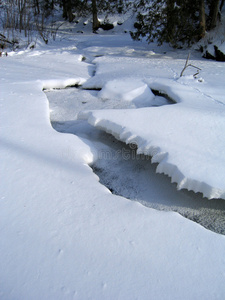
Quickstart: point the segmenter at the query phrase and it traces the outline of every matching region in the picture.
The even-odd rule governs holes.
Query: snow
[[[222,43],[221,43],[220,47],[219,45],[219,50],[224,53],[225,53],[225,42],[224,42]]]
[[[188,218],[215,232],[225,234],[225,220],[224,216],[225,202],[221,199],[209,201],[202,197],[200,193],[189,192],[185,190],[178,191],[175,184],[171,184],[170,178],[162,174],[156,174],[156,164],[151,164],[151,157],[136,154],[136,147],[132,143],[130,146],[118,141],[112,136],[88,124],[86,120],[77,120],[77,113],[86,109],[120,109],[124,108],[129,109],[134,108],[133,103],[125,100],[109,100],[105,101],[98,97],[100,91],[87,90],[72,88],[62,90],[46,91],[50,107],[50,117],[53,128],[62,133],[70,133],[75,134],[85,140],[86,143],[91,141],[91,145],[95,147],[94,151],[96,159],[91,166],[101,183],[107,187],[114,194],[119,195],[138,202],[148,207],[166,211],[175,211]],[[172,103],[160,95],[154,98],[154,105],[167,105]]]
[[[89,166],[96,160],[95,146],[91,142],[74,135],[57,133],[51,126],[49,116],[49,104],[46,96],[43,92],[44,88],[62,88],[68,85],[82,84],[103,87],[102,94],[108,99],[115,83],[119,90],[122,79],[126,83],[124,88],[114,94],[115,100],[122,96],[132,105],[140,97],[147,94],[150,102],[154,101],[149,87],[159,87],[180,103],[158,107],[109,110],[82,113],[91,123],[114,133],[123,140],[130,141],[134,139],[143,151],[147,149],[148,133],[157,149],[158,160],[168,159],[165,164],[171,172],[171,163],[186,170],[190,150],[185,148],[185,136],[180,141],[183,121],[190,127],[185,134],[189,143],[191,142],[189,134],[193,134],[193,164],[199,163],[200,170],[204,165],[205,173],[217,167],[215,159],[219,147],[221,152],[217,157],[219,169],[214,169],[215,179],[203,173],[211,192],[214,184],[217,192],[223,188],[223,134],[224,130],[222,97],[219,93],[224,90],[219,81],[218,91],[209,83],[211,76],[203,76],[205,89],[197,82],[173,80],[185,59],[177,60],[159,54],[149,59],[134,56],[146,55],[146,44],[143,51],[125,35],[121,38],[87,35],[82,37],[77,36],[48,46],[39,45],[36,49],[10,53],[8,57],[2,57],[0,73],[1,139],[0,149],[1,157],[0,248],[0,299],[7,299],[182,299],[223,299],[225,292],[224,282],[225,276],[225,237],[208,230],[176,213],[157,211],[115,195],[100,183]],[[81,60],[81,53],[92,55],[87,49],[90,45],[94,47],[109,47],[108,40],[121,49],[116,57],[96,57],[97,67],[96,76],[92,77],[93,65]],[[132,55],[128,57],[120,56],[124,49],[124,45],[131,45]],[[207,132],[202,143],[197,140],[200,132]],[[217,73],[224,74],[224,65],[218,64]],[[211,150],[200,155],[206,145],[212,146]],[[172,139],[163,139],[164,134],[170,134]],[[97,72],[107,67],[107,74]],[[161,156],[163,150],[170,154]],[[196,102],[191,98],[198,94]],[[201,126],[195,134],[195,126]],[[144,125],[144,136],[140,124]],[[192,173],[191,180],[197,180]],[[141,143],[145,138],[146,144]],[[185,163],[180,154],[185,158]]]
[[[106,101],[109,99],[113,99],[115,101],[119,101],[117,100],[123,101],[123,100],[127,101],[132,102],[135,107],[151,106],[153,103],[154,95],[148,86],[143,82],[139,80],[138,82],[135,78],[133,79],[126,79],[126,77],[123,81],[119,80],[116,80],[108,81],[99,94],[99,97]]]
[[[178,183],[178,188],[184,188],[198,192],[202,192],[205,197],[212,198],[221,198],[225,199],[225,187],[224,179],[225,173],[224,142],[223,137],[225,128],[224,123],[224,117],[219,110],[214,113],[210,112],[201,114],[192,108],[186,107],[179,107],[174,105],[169,107],[162,107],[153,110],[147,109],[140,109],[137,111],[121,111],[117,112],[113,111],[89,113],[88,118],[89,123],[112,134],[127,143],[138,144],[138,153],[152,156],[152,162],[158,162],[157,172],[164,173],[168,175],[172,178],[172,182]],[[216,113],[217,123],[214,123]],[[163,130],[163,137],[159,135]],[[181,127],[181,119],[182,124],[185,128]],[[192,126],[197,129],[194,130]]]
[[[153,156],[152,161],[159,163],[157,171],[169,175],[178,185],[178,189],[184,188],[198,192],[202,192],[205,197],[210,198],[221,198],[225,199],[225,161],[224,140],[225,124],[224,120],[225,112],[224,100],[217,95],[203,93],[200,82],[189,76],[178,78],[157,78],[162,73],[151,66],[151,61],[144,59],[135,60],[135,67],[130,65],[130,57],[119,64],[113,63],[112,77],[120,77],[116,80],[121,83],[128,80],[124,78],[127,68],[131,74],[130,68],[137,68],[137,83],[140,79],[138,77],[143,76],[148,86],[167,95],[177,103],[168,107],[162,107],[154,108],[152,107],[129,111],[125,110],[117,111],[81,112],[80,118],[87,118],[89,123],[112,134],[117,138],[127,143],[132,143],[138,145],[138,153]],[[103,86],[103,93],[107,94],[112,94],[111,89],[111,85],[102,83],[109,77],[113,59],[105,57],[97,59],[98,63],[96,75],[86,82],[83,86],[96,86],[99,81]],[[222,89],[224,76],[219,81],[220,88],[216,93]],[[126,91],[119,89],[123,94],[121,98],[126,97]],[[134,86],[132,78],[130,86]],[[154,71],[156,76],[151,75]],[[146,69],[145,65],[150,65]]]

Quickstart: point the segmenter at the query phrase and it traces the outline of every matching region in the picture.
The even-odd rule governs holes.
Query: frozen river
[[[69,88],[63,90],[45,91],[50,103],[50,117],[53,128],[59,132],[75,134],[88,143],[95,154],[96,159],[91,166],[93,170],[98,176],[101,184],[105,185],[113,194],[120,195],[134,201],[137,201],[144,205],[155,209],[169,211],[175,211],[189,219],[192,220],[213,231],[221,234],[225,234],[225,201],[221,199],[208,200],[199,193],[190,192],[186,190],[177,190],[176,185],[171,183],[170,178],[162,174],[156,174],[156,164],[152,164],[150,156],[136,155],[136,149],[135,145],[127,145],[117,140],[112,136],[91,126],[84,120],[78,120],[77,115],[82,110],[130,108],[127,102],[104,101],[98,97],[98,91],[85,90],[74,88]],[[167,100],[160,97],[157,100],[160,105],[170,104]]]

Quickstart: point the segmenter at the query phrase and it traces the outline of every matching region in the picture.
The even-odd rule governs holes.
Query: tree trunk
[[[200,19],[200,28],[199,39],[203,38],[205,36],[206,28],[206,24],[205,9],[205,4],[204,0],[200,0],[200,15],[199,13]]]
[[[63,16],[66,20],[67,18],[69,22],[72,22],[74,18],[74,16],[72,12],[72,4],[71,0],[63,0]]]
[[[63,18],[67,19],[67,9],[66,0],[64,0],[62,1],[63,11]]]
[[[97,16],[97,7],[96,0],[92,0],[92,6],[93,22],[93,27],[92,25],[93,29],[93,33],[94,32],[99,28],[100,24],[100,23]]]
[[[220,0],[214,0],[212,5],[211,6],[210,12],[211,18],[210,28],[209,28],[210,30],[216,27],[217,21],[219,10],[219,8]]]
[[[69,22],[72,22],[74,20],[74,16],[72,12],[72,4],[71,0],[68,0],[67,3],[68,6],[67,7],[68,18]]]
[[[174,44],[174,36],[175,32],[176,16],[174,14],[174,0],[167,0],[166,2],[167,6],[166,10],[167,20],[166,31],[167,31],[166,35],[167,33],[166,41],[172,44]]]
[[[220,10],[221,12],[224,4],[224,0],[222,0],[220,6]]]
[[[35,15],[39,15],[40,13],[40,11],[39,0],[35,0],[34,3],[34,13]]]

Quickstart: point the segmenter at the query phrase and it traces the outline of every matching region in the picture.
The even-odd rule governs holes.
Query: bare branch
[[[188,63],[190,56],[190,52],[189,52],[186,60],[185,65],[181,72],[180,77],[182,77],[184,72],[188,67],[192,67],[197,69],[197,73],[196,73],[193,75],[194,77],[200,73],[198,72],[202,69],[191,64],[188,64]]]
[[[190,52],[189,52],[186,60],[185,65],[182,71],[181,72],[180,77],[182,77],[184,72],[188,65],[189,57],[190,59]]]

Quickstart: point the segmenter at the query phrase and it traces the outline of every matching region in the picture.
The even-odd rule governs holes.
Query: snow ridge
[[[225,199],[225,191],[224,178],[225,170],[222,162],[225,161],[224,152],[224,142],[223,133],[225,129],[223,107],[220,103],[212,101],[202,93],[191,87],[181,84],[177,81],[168,80],[159,82],[150,79],[146,81],[151,88],[167,94],[171,98],[178,104],[168,107],[154,107],[142,108],[135,110],[122,110],[116,111],[110,110],[81,112],[78,118],[87,119],[90,124],[113,135],[116,138],[128,144],[132,143],[137,145],[137,153],[152,156],[152,163],[158,163],[157,170],[158,173],[163,173],[171,177],[171,182],[177,183],[177,188],[191,190],[195,192],[200,192],[209,199],[216,198],[220,198]]]
[[[99,119],[95,117],[94,113],[89,111],[90,112],[81,112],[79,116],[80,119],[87,119],[88,123],[92,125],[101,130],[103,130],[112,135],[119,140],[124,142],[127,144],[137,144],[137,153],[152,156],[152,163],[158,163],[157,170],[156,168],[157,173],[162,173],[168,175],[171,179],[171,183],[177,183],[177,190],[184,189],[191,190],[195,192],[201,192],[203,196],[209,198],[207,199],[220,198],[225,199],[225,191],[214,187],[210,185],[203,181],[201,182],[192,178],[185,177],[185,176],[179,169],[175,164],[168,162],[168,153],[161,150],[161,148],[153,144],[139,136],[133,134],[121,126],[111,121],[104,119]]]

